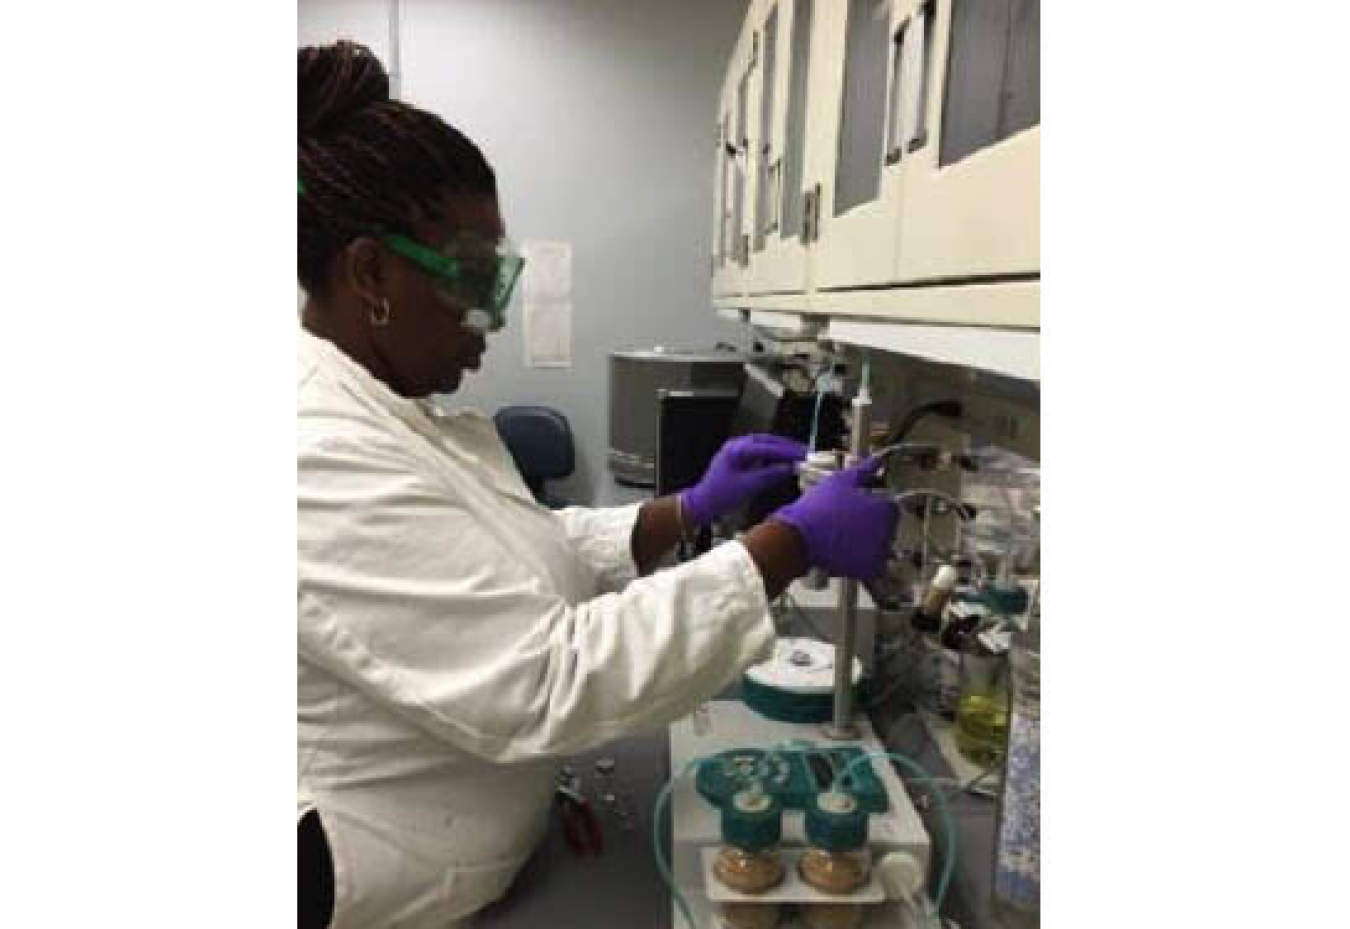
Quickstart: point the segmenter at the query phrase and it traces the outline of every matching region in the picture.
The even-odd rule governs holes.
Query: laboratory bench
[[[546,838],[504,898],[480,914],[473,929],[685,929],[672,924],[672,900],[652,855],[652,814],[656,796],[669,777],[669,736],[666,729],[622,740],[569,761],[582,778],[587,795],[593,792],[596,759],[613,758],[620,783],[632,799],[634,827],[626,830],[614,812],[596,808],[604,832],[604,849],[600,856],[578,857],[565,841],[560,817],[555,809]],[[958,837],[958,864],[943,912],[963,929],[993,929],[989,908],[995,803],[990,798],[964,793],[953,796],[950,788],[948,805]],[[951,778],[952,773],[920,718],[913,713],[874,719],[888,747],[912,757],[936,778]],[[934,845],[934,874],[941,861],[942,831],[935,811],[918,789],[911,791]],[[662,840],[669,853],[670,831],[668,821],[662,830]]]

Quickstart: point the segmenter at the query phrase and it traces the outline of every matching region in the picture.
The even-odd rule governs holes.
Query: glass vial
[[[598,759],[595,763],[595,783],[597,806],[608,811],[616,818],[623,829],[630,830],[636,828],[636,807],[630,794],[619,777],[615,760],[607,757]]]

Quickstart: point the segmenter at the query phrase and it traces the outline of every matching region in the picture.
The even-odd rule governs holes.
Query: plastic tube
[[[928,452],[932,452],[937,447],[931,443],[919,442],[901,442],[884,446],[872,453],[872,457],[884,458],[896,453],[910,449],[920,450]]]
[[[946,798],[926,770],[906,756],[892,752],[876,752],[865,754],[854,759],[837,774],[831,789],[838,789],[844,780],[857,765],[878,758],[885,758],[898,762],[925,785],[934,797],[943,825],[945,836],[944,865],[939,877],[934,898],[934,905],[937,910],[941,910],[955,867],[956,843],[955,828],[946,804]]]
[[[809,446],[809,450],[814,453],[817,449],[818,429],[820,416],[824,395],[817,383],[817,388],[816,392],[817,396],[813,415]]]
[[[809,445],[809,450],[813,452],[817,450],[818,427],[824,394],[820,387],[821,379],[831,370],[832,362],[827,360],[822,363],[821,368],[813,379],[813,385],[816,395],[816,401],[813,414]]]
[[[702,766],[715,760],[712,756],[694,759],[687,763],[683,770],[671,777],[658,794],[654,809],[653,824],[653,851],[659,871],[669,887],[674,900],[690,929],[698,929],[686,900],[676,884],[662,847],[661,836],[661,813],[676,782]],[[672,846],[674,842],[673,825],[672,825]]]

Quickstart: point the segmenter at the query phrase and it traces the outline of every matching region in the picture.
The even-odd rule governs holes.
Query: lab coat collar
[[[435,423],[434,407],[429,399],[412,399],[401,397],[330,341],[301,328],[302,351],[309,350],[320,360],[320,364],[348,388],[364,399],[394,416],[419,432],[431,436],[437,435],[439,431]]]
[[[537,502],[517,474],[512,463],[489,463],[476,451],[483,451],[480,441],[474,441],[472,450],[456,441],[448,441],[445,426],[458,420],[479,434],[477,438],[487,441],[488,433],[495,444],[495,427],[488,418],[476,410],[464,409],[445,411],[430,398],[412,399],[401,397],[333,343],[301,327],[301,354],[308,353],[345,388],[368,404],[395,417],[425,439],[449,452],[494,486],[497,491],[533,505]]]

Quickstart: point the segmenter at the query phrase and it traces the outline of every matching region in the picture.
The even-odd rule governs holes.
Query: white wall
[[[441,115],[477,142],[496,169],[509,234],[517,239],[565,239],[574,245],[574,367],[566,372],[525,368],[518,306],[507,328],[492,341],[481,373],[470,375],[452,402],[470,404],[489,413],[507,403],[545,403],[566,414],[578,439],[578,474],[557,488],[564,497],[601,504],[629,496],[614,489],[607,472],[607,352],[620,347],[744,344],[741,330],[716,318],[708,300],[716,92],[747,4],[740,0],[402,0],[402,98]],[[389,48],[387,0],[299,0],[299,37],[301,45],[347,37],[362,41],[383,57]]]

